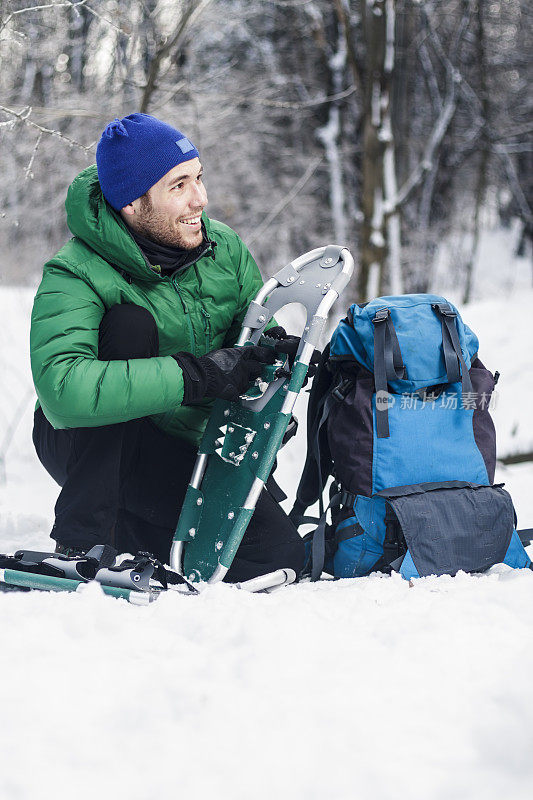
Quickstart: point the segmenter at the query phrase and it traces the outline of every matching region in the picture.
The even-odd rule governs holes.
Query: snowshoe
[[[171,551],[171,568],[193,582],[217,583],[226,575],[252,516],[258,499],[269,477],[292,416],[292,410],[306,377],[311,357],[319,342],[329,311],[352,276],[354,261],[347,248],[331,245],[310,251],[289,264],[269,279],[249,306],[238,342],[239,347],[259,343],[275,347],[275,341],[264,334],[265,327],[279,309],[290,303],[300,303],[306,308],[307,316],[299,349],[291,369],[285,357],[266,367],[262,375],[245,395],[233,402],[217,400],[206,428],[178,523]],[[273,587],[280,583],[280,576],[273,572]],[[261,589],[267,588],[263,579]]]
[[[192,586],[181,576],[167,569],[148,553],[142,552],[129,559],[118,561],[118,552],[108,545],[97,545],[84,554],[73,555],[25,550],[19,550],[12,556],[0,555],[0,589],[7,590],[77,591],[90,581],[97,581],[105,594],[125,599],[134,604],[145,605],[156,599],[161,592],[171,588],[187,593],[197,593],[196,588]]]

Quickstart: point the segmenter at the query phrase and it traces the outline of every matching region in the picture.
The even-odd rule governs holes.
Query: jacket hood
[[[151,268],[121,217],[105,200],[99,183],[96,165],[91,165],[81,172],[74,180],[68,190],[65,205],[67,216],[67,224],[73,235],[79,238],[105,260],[124,270],[133,277],[143,280],[159,280],[158,275]],[[210,228],[208,219],[205,214],[202,215],[208,234]]]

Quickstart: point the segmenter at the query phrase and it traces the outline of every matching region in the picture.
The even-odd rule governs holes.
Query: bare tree
[[[0,139],[3,181],[0,185],[0,240],[3,277],[37,276],[44,256],[51,254],[67,236],[63,210],[64,189],[76,174],[94,160],[94,146],[103,127],[111,118],[144,109],[187,131],[203,152],[212,214],[234,227],[250,242],[266,274],[295,253],[328,241],[346,243],[359,257],[360,269],[351,294],[361,299],[377,292],[425,291],[432,283],[432,264],[441,242],[460,223],[470,246],[456,266],[465,298],[471,296],[486,199],[498,195],[503,216],[521,219],[523,249],[529,247],[532,225],[531,103],[528,50],[532,21],[526,0],[457,0],[445,4],[432,0],[242,0],[51,0],[31,6],[27,0],[5,0],[0,10]]]

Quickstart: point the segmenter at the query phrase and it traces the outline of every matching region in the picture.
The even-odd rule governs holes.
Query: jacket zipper
[[[209,352],[211,348],[210,341],[210,315],[201,304],[201,311],[204,318],[205,341],[206,347],[206,352]]]
[[[196,356],[196,351],[194,333],[189,311],[183,297],[178,284],[176,277],[172,277],[172,283],[180,299],[185,317],[187,321],[189,330],[190,342],[190,350],[192,355]]]
[[[209,352],[211,348],[210,337],[211,339],[210,314],[206,310],[200,298],[200,291],[198,287],[198,301],[202,315],[204,320],[204,324],[205,342],[206,352]],[[201,283],[197,262],[193,264],[196,277],[199,288]]]

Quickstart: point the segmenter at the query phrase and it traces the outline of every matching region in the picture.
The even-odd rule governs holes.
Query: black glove
[[[251,382],[261,374],[265,365],[274,363],[276,357],[274,347],[255,346],[233,347],[214,350],[199,358],[185,352],[178,353],[173,356],[183,371],[184,391],[183,405],[198,402],[206,397],[228,400],[235,400],[248,389]]]
[[[275,351],[287,355],[289,359],[289,366],[291,370],[301,341],[300,337],[287,334],[283,327],[278,326],[265,331],[264,336],[272,338],[276,340]],[[317,366],[321,357],[321,352],[315,349],[311,358],[309,367],[307,377],[313,377],[317,370]]]

